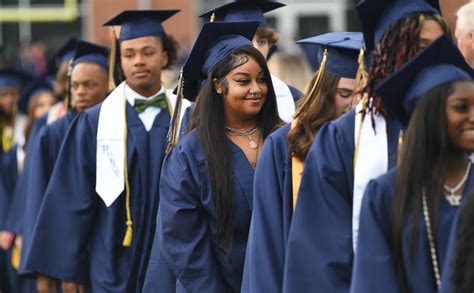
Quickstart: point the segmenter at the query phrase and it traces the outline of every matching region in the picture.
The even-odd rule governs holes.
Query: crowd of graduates
[[[285,4],[267,0],[233,0],[199,16],[206,20],[180,72],[177,88],[164,88],[162,72],[177,63],[179,43],[161,25],[180,11],[176,10],[125,10],[103,24],[111,28],[114,37],[109,48],[72,38],[59,47],[48,64],[47,73],[34,77],[13,68],[0,68],[0,292],[11,292],[345,292],[474,292],[474,171],[471,158],[474,143],[474,1],[458,9],[456,31],[451,32],[435,1],[415,0],[354,0],[363,32],[333,32],[302,39],[296,43],[314,46],[319,65],[303,94],[273,75],[266,66],[278,40],[278,32],[268,26],[263,14],[276,9],[284,9]]]

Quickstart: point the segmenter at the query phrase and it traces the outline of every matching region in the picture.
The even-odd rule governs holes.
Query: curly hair
[[[264,38],[268,40],[270,46],[275,44],[277,43],[279,39],[279,35],[277,31],[271,28],[265,27],[259,27],[256,32],[255,35],[257,38]]]
[[[420,33],[424,20],[435,20],[440,26],[445,34],[450,34],[449,29],[445,21],[438,14],[426,13],[421,13],[408,16],[390,25],[385,31],[380,42],[376,46],[373,55],[370,68],[368,74],[368,78],[366,86],[361,91],[362,96],[366,95],[369,99],[367,106],[370,113],[380,113],[385,116],[387,112],[379,96],[375,94],[375,88],[392,73],[398,69],[418,52],[420,51]]]

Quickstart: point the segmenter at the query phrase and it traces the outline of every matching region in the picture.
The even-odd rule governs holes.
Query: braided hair
[[[385,31],[380,42],[376,46],[373,55],[368,75],[367,85],[361,90],[361,96],[365,96],[370,97],[366,106],[371,114],[380,113],[386,117],[387,112],[379,96],[375,94],[375,88],[392,73],[398,69],[418,52],[420,51],[420,33],[424,20],[435,20],[440,26],[445,34],[449,34],[449,29],[445,21],[438,14],[428,13],[421,13],[408,16],[390,25]]]

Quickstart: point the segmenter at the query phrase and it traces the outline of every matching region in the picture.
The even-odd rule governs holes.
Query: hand
[[[12,246],[15,236],[13,233],[6,231],[0,231],[0,248],[4,250],[8,250]]]
[[[63,293],[83,293],[85,292],[85,288],[84,285],[78,284],[73,282],[69,282],[63,281],[62,284],[62,289]]]
[[[38,275],[37,278],[36,282],[36,286],[38,293],[50,293],[52,289],[54,291],[52,292],[57,292],[55,284],[55,279],[52,278],[47,276],[42,275]]]

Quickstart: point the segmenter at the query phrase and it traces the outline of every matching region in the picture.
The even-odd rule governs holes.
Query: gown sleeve
[[[90,232],[97,205],[97,196],[94,190],[95,166],[95,145],[94,126],[86,114],[82,113],[76,117],[66,135],[41,205],[31,239],[31,248],[25,259],[25,270],[53,277],[59,279],[78,283],[87,284],[89,279],[88,248],[88,236]]]
[[[310,288],[319,288],[319,292],[347,292],[350,287],[353,257],[352,240],[352,216],[353,146],[332,123],[327,123],[320,130],[307,155],[300,186],[297,204],[293,215],[288,238],[283,285],[283,292],[299,292],[306,291]]]
[[[204,211],[200,201],[203,187],[199,183],[200,178],[199,163],[190,158],[190,153],[180,144],[173,149],[165,160],[160,181],[160,202],[157,221],[158,241],[164,255],[180,284],[189,292],[223,292],[227,290],[221,277],[212,251],[210,238],[208,214]]]
[[[364,193],[360,216],[360,226],[357,249],[354,264],[351,292],[400,292],[398,281],[394,268],[394,264],[389,241],[390,233],[389,220],[391,201],[390,193],[394,191],[383,184],[380,184],[378,180],[372,180],[368,184]]]
[[[281,292],[282,288],[282,283],[286,241],[284,230],[283,200],[282,195],[284,193],[282,184],[283,180],[278,168],[283,168],[282,162],[277,160],[275,146],[271,137],[269,137],[263,147],[256,170],[254,182],[259,184],[254,184],[254,193],[252,217],[249,234],[246,255],[242,288],[242,292]]]
[[[19,195],[24,198],[24,209],[22,229],[23,240],[22,253],[23,257],[26,254],[30,246],[31,236],[46,189],[50,178],[57,154],[59,146],[54,147],[50,144],[52,136],[48,135],[50,126],[45,126],[38,132],[36,141],[31,141],[29,148],[29,153],[23,176],[27,179]],[[23,262],[20,262],[20,272],[23,272]]]

